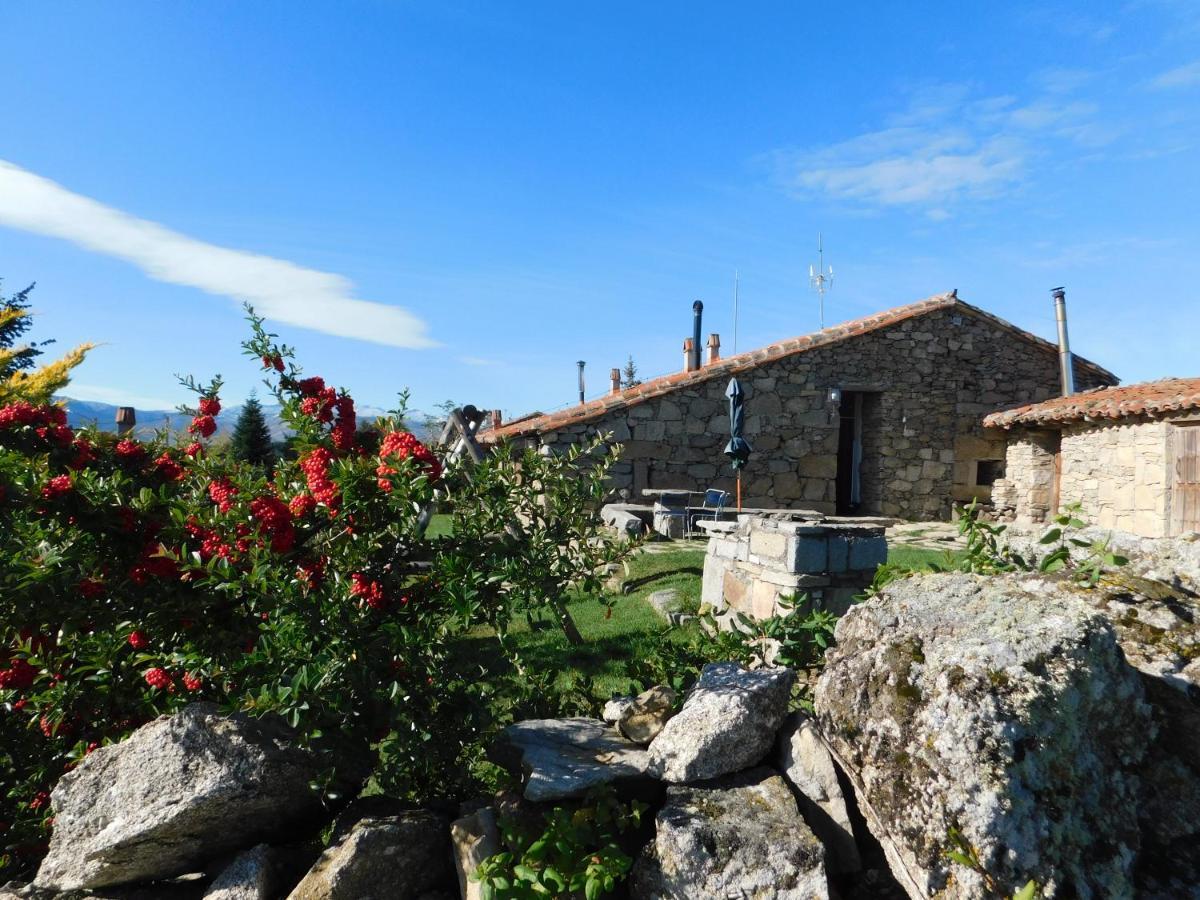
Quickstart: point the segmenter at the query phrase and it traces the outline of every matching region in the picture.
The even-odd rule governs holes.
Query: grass
[[[887,560],[889,565],[896,565],[919,571],[930,571],[934,565],[945,569],[954,566],[962,557],[962,550],[938,550],[902,544],[890,545]]]
[[[641,552],[629,561],[625,582],[631,589],[629,593],[606,595],[613,611],[593,597],[578,597],[568,601],[569,610],[586,642],[578,648],[570,645],[554,617],[548,612],[530,622],[523,618],[513,622],[509,634],[525,663],[533,668],[555,673],[559,688],[581,687],[585,679],[591,679],[590,692],[597,701],[640,689],[632,674],[637,662],[657,650],[667,624],[646,601],[650,593],[670,587],[679,590],[690,608],[698,608],[704,551],[698,548],[655,553]],[[499,655],[491,629],[482,626],[471,633],[459,649],[466,658]]]
[[[572,647],[549,611],[529,621],[525,617],[511,623],[510,638],[526,664],[537,670],[554,672],[559,689],[587,687],[597,701],[640,689],[634,678],[637,662],[659,649],[667,625],[646,600],[652,592],[672,588],[682,594],[684,608],[694,611],[699,607],[702,571],[705,552],[703,546],[640,552],[630,559],[623,580],[626,593],[606,595],[613,611],[593,597],[577,597],[567,602],[569,610],[586,642],[580,647]],[[950,566],[959,554],[905,545],[891,546],[887,562],[918,570],[929,570],[932,565]],[[498,663],[501,654],[490,628],[478,627],[468,635],[458,648],[463,660],[487,657]],[[430,529],[448,527],[448,516],[435,516]]]

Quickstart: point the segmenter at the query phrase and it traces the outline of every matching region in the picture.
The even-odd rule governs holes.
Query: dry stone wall
[[[1062,433],[1060,497],[1063,503],[1077,501],[1081,503],[1090,520],[1100,527],[1131,532],[1149,537],[1165,536],[1168,532],[1167,436],[1171,425],[1162,421],[1141,421],[1108,426],[1082,425],[1070,426]]]
[[[982,493],[973,483],[978,459],[1004,459],[1004,435],[985,433],[980,423],[985,413],[1050,398],[1058,392],[1057,354],[992,322],[952,306],[771,362],[738,376],[746,395],[745,433],[755,452],[743,476],[744,501],[749,507],[802,508],[835,513],[840,411],[830,400],[831,388],[864,393],[863,423],[862,512],[920,519],[947,518],[954,502]],[[727,378],[715,378],[636,405],[616,408],[597,420],[540,435],[541,443],[560,450],[600,431],[625,445],[625,455],[614,471],[615,486],[637,501],[643,488],[733,489],[734,481],[722,451],[728,439]],[[1081,389],[1100,384],[1093,372],[1076,364],[1076,380]]]
[[[1020,523],[1045,522],[1055,501],[1055,459],[1059,446],[1058,432],[1028,431],[1015,431],[1009,438],[1006,451],[1005,477],[994,485],[992,501],[996,509],[1009,513]]]

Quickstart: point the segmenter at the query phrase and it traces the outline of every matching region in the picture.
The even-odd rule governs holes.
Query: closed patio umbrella
[[[741,470],[745,465],[753,449],[743,437],[744,421],[744,393],[737,379],[732,377],[724,394],[729,398],[730,406],[729,413],[731,437],[723,452],[730,458],[731,464],[737,475],[736,497],[738,511],[742,509],[741,480]]]

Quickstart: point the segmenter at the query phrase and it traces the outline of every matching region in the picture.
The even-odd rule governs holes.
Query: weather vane
[[[832,287],[833,281],[833,271],[832,266],[825,268],[823,260],[823,241],[822,236],[819,232],[818,239],[818,247],[819,261],[816,267],[810,266],[810,283],[812,287],[819,295],[820,311],[820,328],[824,330],[824,298],[826,291]]]

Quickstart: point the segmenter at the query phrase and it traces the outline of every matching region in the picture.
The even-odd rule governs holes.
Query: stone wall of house
[[[861,512],[927,520],[948,518],[954,502],[989,493],[973,484],[978,459],[1004,459],[1004,437],[985,433],[980,422],[985,413],[1050,398],[1058,392],[1057,354],[973,314],[949,307],[761,365],[738,376],[746,395],[745,433],[755,452],[743,475],[744,504],[764,508],[805,508],[826,513],[836,513],[838,407],[830,401],[830,388],[866,392]],[[624,459],[614,469],[615,487],[637,502],[643,488],[733,489],[732,473],[722,452],[729,435],[727,378],[718,377],[633,406],[616,408],[600,419],[541,435],[542,443],[559,450],[599,431],[625,445]],[[1081,390],[1099,383],[1091,371],[1076,365],[1076,380]]]
[[[1006,453],[1005,477],[993,486],[992,503],[998,512],[1021,523],[1039,523],[1047,520],[1055,501],[1055,456],[1059,448],[1059,433],[1055,431],[1032,431],[1016,430],[1009,437]]]
[[[1169,532],[1168,422],[1145,420],[1111,425],[1084,424],[1068,426],[1062,433],[1061,450],[1060,503],[1081,502],[1086,520],[1102,528],[1130,532],[1148,537],[1166,536]]]

